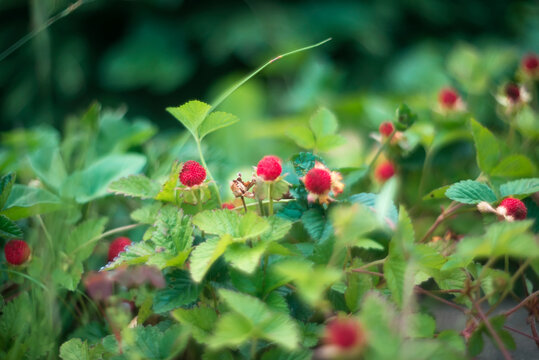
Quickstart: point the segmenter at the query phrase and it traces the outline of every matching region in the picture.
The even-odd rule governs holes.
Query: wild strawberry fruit
[[[21,265],[27,261],[31,253],[30,247],[28,245],[24,240],[9,240],[4,247],[4,251],[7,262],[12,265]]]
[[[231,203],[223,203],[221,207],[222,209],[226,209],[233,210],[235,207],[235,205]]]
[[[308,191],[315,194],[319,195],[329,191],[331,187],[331,175],[329,171],[324,169],[314,167],[306,175],[304,179],[305,186]]]
[[[394,129],[393,123],[389,121],[385,121],[387,122],[383,122],[379,127],[379,131],[381,135],[387,137],[391,135],[393,133]]]
[[[539,74],[539,58],[537,55],[533,54],[528,54],[523,58],[522,63],[522,67],[526,73],[530,75],[534,75]]]
[[[330,190],[336,196],[343,192],[344,185],[341,181],[343,176],[339,173],[334,171],[330,171],[326,166],[319,162],[315,162],[315,166],[302,178],[299,180],[302,180],[308,193],[308,201],[311,202],[318,200],[320,204],[328,203],[335,200],[329,196]]]
[[[515,84],[510,83],[506,85],[505,90],[505,94],[509,100],[515,103],[519,101],[521,96],[521,92],[519,87]]]
[[[259,162],[256,169],[256,174],[260,177],[265,181],[273,181],[281,175],[282,171],[281,159],[277,157],[272,155],[268,155],[263,157]]]
[[[180,182],[185,186],[190,187],[196,186],[202,184],[206,178],[206,171],[202,165],[195,161],[191,160],[185,162],[179,175]]]
[[[452,89],[454,88],[446,87],[448,88],[444,88],[439,92],[438,99],[439,103],[442,108],[447,110],[450,109],[455,109],[457,106],[460,99],[460,97],[456,90]]]
[[[375,176],[380,182],[384,182],[388,180],[395,175],[395,167],[392,162],[388,161],[382,162],[384,163],[379,164],[375,170]]]
[[[326,327],[324,339],[326,344],[334,347],[343,352],[349,351],[362,348],[366,342],[365,333],[359,322],[351,318],[336,318],[328,323]]]
[[[524,220],[527,215],[527,208],[521,200],[514,198],[511,197],[504,199],[496,209],[497,213],[502,216],[509,221],[520,220]]]
[[[132,243],[130,239],[126,237],[119,237],[112,241],[112,242],[109,247],[108,256],[108,261],[110,262],[114,260],[119,254],[120,253],[124,251],[127,246],[131,245],[131,243]]]

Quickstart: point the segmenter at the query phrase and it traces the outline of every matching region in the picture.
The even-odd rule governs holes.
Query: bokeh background
[[[128,1],[96,0],[77,2],[78,6],[0,62],[0,130],[50,126],[65,134],[69,129],[66,120],[81,114],[94,101],[99,101],[104,108],[123,109],[130,120],[142,119],[156,136],[171,138],[182,132],[182,126],[164,109],[194,99],[209,102],[228,86],[276,55],[332,37],[332,41],[316,49],[289,57],[273,64],[235,93],[221,108],[241,118],[239,123],[208,138],[210,162],[222,165],[216,170],[217,178],[226,179],[240,167],[251,166],[265,153],[275,153],[286,158],[299,149],[286,132],[290,127],[306,121],[320,105],[335,111],[348,143],[327,155],[331,164],[338,167],[361,166],[373,148],[369,135],[382,121],[393,118],[397,106],[404,101],[418,112],[424,124],[432,120],[439,90],[445,86],[453,86],[459,91],[478,120],[498,132],[506,132],[506,126],[497,116],[494,94],[503,83],[512,79],[524,54],[539,51],[539,4],[534,1],[395,1],[198,1],[152,0]],[[72,2],[61,0],[1,0],[0,5],[0,51],[7,49],[23,36],[47,23],[48,19],[64,11]],[[435,179],[423,185],[423,192],[460,178],[468,178],[475,171],[473,145],[463,136],[447,143],[451,151],[438,151],[432,161]],[[409,133],[410,151],[400,165],[416,171],[409,180],[417,181],[425,155],[424,147],[416,146],[433,127],[414,137],[414,131]],[[189,146],[175,147],[169,144],[165,146],[181,161],[190,155]],[[9,169],[9,162],[0,154],[3,170]],[[448,163],[460,165],[458,169],[444,166]],[[443,156],[462,159],[460,163]]]

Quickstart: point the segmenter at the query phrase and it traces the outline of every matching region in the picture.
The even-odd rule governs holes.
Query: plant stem
[[[524,306],[531,300],[534,298],[539,296],[539,291],[536,291],[527,297],[523,300],[517,305],[509,310],[505,311],[503,315],[507,317],[511,315],[519,309]]]
[[[529,265],[531,261],[532,260],[528,259],[520,266],[511,278],[507,287],[495,304],[487,311],[487,315],[491,314],[501,303],[513,288],[515,282],[525,270]],[[482,302],[485,299],[481,299]]]
[[[488,319],[479,306],[476,301],[474,301],[470,296],[470,298],[477,313],[482,320],[498,346],[503,355],[505,360],[512,360],[511,356],[505,347],[497,332],[494,330]]]
[[[382,144],[377,151],[374,156],[372,160],[370,161],[367,172],[370,172],[374,164],[380,155],[383,151],[388,145],[392,139],[395,133],[396,133],[396,129],[393,130],[393,131]]]
[[[353,269],[350,271],[360,273],[367,274],[380,277],[383,277],[384,275],[383,273],[370,271],[369,270],[357,269]]]
[[[132,225],[128,225],[116,228],[103,233],[102,234],[91,239],[87,242],[78,246],[77,248],[73,250],[71,254],[75,254],[77,252],[82,248],[88,245],[101,239],[111,235],[129,230],[142,225],[144,224],[130,224]]]
[[[457,203],[453,201],[449,206],[447,209],[443,210],[436,220],[419,242],[422,243],[427,241],[432,234],[437,228],[437,227],[457,210],[464,206],[465,205],[461,203]]]
[[[257,347],[257,338],[254,338],[252,341],[250,353],[250,359],[252,360],[256,359]]]
[[[530,335],[523,332],[519,330],[513,328],[506,325],[504,325],[504,328],[508,330],[512,331],[516,333],[529,338],[537,342],[539,342],[539,337],[530,336]]]
[[[349,271],[356,272],[361,272],[361,270],[363,270],[373,266],[383,264],[387,259],[387,257],[385,258],[373,261],[369,263],[363,265],[358,268],[354,269],[352,269]]]
[[[42,228],[49,245],[51,251],[51,255],[54,256],[54,248],[52,239],[43,221],[41,216],[38,214],[36,216],[40,225]]]
[[[439,301],[445,304],[463,312],[464,313],[468,313],[468,309],[454,303],[450,301],[433,294],[429,291],[422,288],[418,286],[415,286],[414,289],[415,292],[421,293]]]
[[[273,216],[273,202],[272,195],[273,183],[271,182],[269,183],[268,192],[268,197],[269,201],[268,206],[268,216]]]
[[[220,208],[222,204],[222,202],[220,193],[216,182],[208,166],[207,165],[202,151],[201,144],[200,140],[196,137],[194,136],[195,141],[197,146],[199,157],[203,166],[206,170],[208,177],[212,182],[212,186],[213,184],[218,199],[219,205]]]

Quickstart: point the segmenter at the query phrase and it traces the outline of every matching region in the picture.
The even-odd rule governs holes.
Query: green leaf
[[[294,126],[290,128],[286,132],[286,136],[293,140],[298,146],[305,149],[310,150],[314,149],[315,145],[315,140],[313,134],[311,130],[305,126]]]
[[[215,326],[215,330],[212,337],[208,341],[211,348],[216,349],[227,346],[233,348],[235,348],[249,339],[253,331],[253,326],[248,319],[237,313],[227,313],[220,317]]]
[[[266,304],[257,298],[244,294],[224,289],[220,289],[219,295],[231,310],[240,315],[251,323],[255,337],[257,333],[262,338],[275,343],[280,346],[291,350],[295,349],[299,342],[299,329],[293,320],[287,315],[283,313],[271,311]]]
[[[160,186],[149,179],[143,175],[130,175],[130,176],[118,179],[114,181],[109,185],[108,190],[117,194],[127,196],[142,198],[142,199],[153,198],[158,194],[160,190]]]
[[[108,219],[103,217],[96,219],[90,219],[81,223],[73,230],[69,234],[64,249],[67,254],[69,254],[70,258],[81,262],[87,259],[92,254],[93,250],[97,244],[97,239],[99,239],[104,230],[106,224]]]
[[[143,155],[135,154],[112,154],[104,157],[98,160],[83,170],[72,173],[64,182],[61,190],[62,196],[75,200],[79,203],[85,203],[97,198],[108,195],[107,189],[114,180],[139,172],[146,165],[146,159]]]
[[[333,135],[327,135],[322,137],[317,140],[316,146],[317,150],[323,152],[327,152],[333,149],[345,144],[347,139],[340,135],[335,134]]]
[[[493,224],[489,226],[485,235],[481,236],[469,236],[458,242],[456,255],[463,257],[494,257],[507,255],[519,258],[527,258],[531,259],[539,257],[539,245],[532,234],[528,231],[533,222],[524,220],[523,221],[509,222],[505,221]]]
[[[403,303],[403,297],[405,282],[405,275],[407,263],[399,247],[395,242],[391,242],[389,246],[389,253],[388,258],[385,262],[383,267],[384,271],[384,276],[386,280],[388,288],[391,292],[393,300],[401,307]]]
[[[428,193],[427,195],[423,196],[422,200],[441,199],[446,197],[445,194],[451,185],[447,185],[435,189]]]
[[[175,189],[178,182],[178,177],[182,167],[182,163],[175,161],[172,165],[171,170],[168,177],[166,181],[162,184],[161,189],[157,195],[155,196],[155,200],[163,201],[168,202],[175,203],[176,199],[175,194],[176,194]]]
[[[325,136],[335,134],[338,128],[338,124],[337,120],[335,116],[331,111],[324,107],[320,107],[310,119],[309,124],[316,138],[320,139]]]
[[[215,310],[209,307],[201,307],[203,306],[189,309],[180,308],[173,311],[172,316],[181,323],[189,327],[194,338],[200,343],[205,343],[208,339],[213,328],[218,319]]]
[[[4,215],[0,215],[0,237],[2,237],[6,239],[18,238],[22,238],[23,236],[22,230],[19,227],[16,223],[12,221]]]
[[[269,229],[269,224],[267,220],[259,216],[253,212],[249,212],[245,215],[241,215],[236,212],[225,210],[206,210],[194,216],[192,221],[199,228],[209,234],[222,235],[228,234],[236,241],[244,241],[248,239],[258,237]]]
[[[365,206],[369,209],[376,215],[376,204],[381,202],[378,199],[379,195],[371,193],[360,193],[350,196],[350,201],[353,203],[357,203],[361,204]],[[398,212],[397,208],[393,203],[387,208],[386,219],[385,223],[389,222],[395,225],[398,221]]]
[[[536,171],[534,164],[528,158],[523,155],[510,155],[503,158],[494,168],[491,172],[491,176],[513,178],[533,176]]]
[[[16,220],[32,216],[38,214],[43,214],[58,210],[64,206],[59,198],[46,190],[39,188],[15,184],[6,202],[4,209],[0,213],[8,217],[12,220]]]
[[[196,301],[203,288],[203,287],[193,282],[188,272],[180,269],[176,269],[166,275],[166,287],[157,291],[154,296],[153,309],[156,313],[164,313],[180,307],[192,304]]]
[[[472,180],[464,180],[452,185],[446,192],[446,196],[452,200],[462,203],[469,204],[476,204],[482,201],[490,202],[495,202],[497,198],[493,191],[488,185]]]
[[[471,129],[474,140],[476,150],[477,164],[482,171],[488,174],[491,172],[498,163],[500,159],[500,153],[501,145],[491,132],[474,119],[470,120]]]
[[[391,241],[398,247],[402,254],[406,254],[412,247],[415,241],[415,232],[413,227],[412,222],[405,208],[401,205],[399,211],[399,215],[397,228],[395,233]]]
[[[10,174],[5,175],[0,178],[0,209],[1,211],[4,207],[14,184],[16,177],[16,175],[12,173],[8,173]]]
[[[416,313],[410,315],[409,319],[410,323],[409,329],[409,336],[413,338],[432,338],[434,334],[436,327],[436,323],[433,317],[429,315],[422,313]]]
[[[32,153],[29,157],[29,162],[32,169],[42,182],[57,192],[58,192],[67,176],[66,170],[59,149],[57,145],[52,145],[54,146],[39,149],[41,150]]]
[[[225,251],[229,244],[233,242],[232,236],[226,234],[221,237],[209,239],[198,245],[192,253],[190,265],[190,270],[193,280],[199,284],[211,266]]]
[[[199,140],[201,140],[207,135],[217,130],[234,124],[240,120],[234,115],[224,112],[211,112],[200,125],[198,129]]]
[[[162,205],[160,202],[154,202],[150,204],[137,209],[131,213],[130,217],[135,221],[144,224],[154,224],[159,213],[159,211]]]
[[[330,238],[333,234],[333,226],[328,218],[321,209],[312,208],[308,210],[303,213],[301,220],[305,228],[313,240],[319,242],[323,242]]]
[[[165,109],[170,113],[188,129],[195,138],[199,140],[199,134],[198,129],[205,119],[210,109],[210,105],[196,100],[192,100],[178,107],[170,107]],[[212,127],[208,127],[209,130]]]
[[[133,243],[129,246],[122,252],[111,262],[105,266],[100,270],[111,270],[116,268],[123,264],[132,265],[146,263],[151,256],[155,254],[155,245],[148,241],[141,241]]]
[[[263,354],[261,360],[309,360],[313,358],[313,355],[311,351],[304,349],[291,352],[289,351],[285,351],[281,349],[277,348],[273,348]]]
[[[60,348],[60,358],[64,360],[94,360],[101,359],[102,355],[104,349],[100,345],[96,345],[92,351],[87,342],[77,338],[74,338],[62,344]]]
[[[163,360],[173,358],[185,349],[189,336],[188,332],[180,324],[176,324],[163,331],[157,326],[137,326],[133,328],[127,328],[122,331],[122,351],[128,359],[141,358],[151,360]]]
[[[513,196],[517,196],[523,198],[529,195],[539,191],[539,178],[531,178],[527,179],[521,179],[508,182],[500,186],[500,193],[501,197]]]
[[[347,274],[348,281],[344,296],[346,304],[348,308],[351,312],[356,312],[360,307],[360,303],[366,293],[372,288],[373,284],[372,277],[357,273],[352,272],[352,273]]]

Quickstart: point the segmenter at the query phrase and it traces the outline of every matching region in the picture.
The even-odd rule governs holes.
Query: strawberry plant
[[[10,171],[0,179],[0,236],[5,240],[0,325],[0,352],[2,358],[121,359],[472,359],[490,345],[505,359],[511,359],[517,335],[539,346],[536,321],[539,316],[539,262],[536,149],[537,127],[526,119],[537,120],[535,93],[537,60],[529,56],[523,59],[521,84],[505,83],[495,97],[498,114],[507,126],[507,134],[494,132],[475,118],[473,103],[465,101],[467,78],[460,78],[463,93],[445,86],[428,109],[396,103],[393,118],[375,125],[368,156],[353,167],[338,163],[347,155],[337,152],[351,137],[341,129],[335,112],[325,107],[316,108],[307,119],[284,130],[281,137],[293,145],[297,152],[279,156],[268,153],[244,169],[227,169],[234,176],[213,175],[219,161],[206,161],[214,132],[248,121],[220,108],[235,91],[268,65],[284,57],[318,46],[324,42],[276,57],[223,93],[212,105],[195,99],[167,110],[189,133],[171,140],[159,138],[153,125],[143,121],[127,121],[121,111],[103,110],[95,103],[82,116],[68,121],[62,139],[56,131],[48,128],[41,137],[27,130],[27,143],[8,142],[5,169]],[[435,158],[462,167],[466,176],[433,186]],[[455,141],[473,144],[473,166],[458,158],[439,158]],[[446,308],[462,320],[456,326],[445,324],[439,309]],[[521,330],[509,322],[517,313],[525,317]],[[419,161],[413,157],[417,147],[424,153]],[[243,138],[233,138],[239,147]]]

